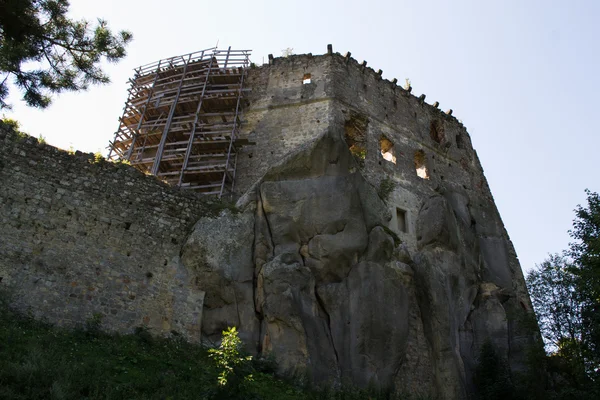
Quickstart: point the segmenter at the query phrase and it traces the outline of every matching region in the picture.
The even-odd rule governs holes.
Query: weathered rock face
[[[507,316],[518,302],[511,285],[513,279],[505,249],[490,239],[478,237],[477,229],[490,229],[483,218],[480,227],[473,223],[468,194],[443,187],[424,199],[416,220],[416,248],[406,247],[388,227],[390,218],[388,207],[362,175],[340,132],[333,129],[299,151],[286,157],[270,170],[238,204],[245,210],[239,215],[223,214],[217,219],[201,220],[183,247],[182,261],[197,274],[199,287],[206,292],[203,322],[203,335],[214,340],[225,325],[238,325],[251,351],[274,355],[283,374],[307,373],[315,382],[335,383],[348,382],[365,387],[370,385],[451,399],[467,398],[472,391],[472,375],[479,347],[489,339],[516,368],[522,364],[522,348],[515,344],[532,338],[515,331]]]
[[[95,162],[92,155],[71,155],[0,129],[0,269],[0,289],[11,294],[13,307],[62,325],[78,325],[99,312],[105,329],[128,333],[141,324],[162,335],[180,334],[189,340],[217,344],[224,327],[236,325],[250,353],[274,355],[282,373],[305,374],[316,383],[370,385],[442,399],[466,399],[473,393],[472,376],[481,345],[490,340],[515,373],[524,369],[526,349],[534,336],[517,322],[532,310],[520,267],[465,128],[456,120],[354,61],[334,54],[322,56],[292,56],[249,71],[247,82],[252,89],[241,135],[257,144],[239,149],[236,183],[239,212],[216,211],[195,196],[166,186],[127,167]],[[305,73],[311,73],[311,84],[302,84]]]
[[[372,187],[364,180],[339,132],[332,132],[285,159],[267,174],[244,201],[245,211],[236,215],[224,212],[219,218],[204,218],[199,221],[182,248],[181,260],[196,277],[197,286],[205,293],[202,329],[204,337],[214,341],[226,325],[237,325],[250,350],[275,355],[282,373],[306,373],[317,382],[335,383],[343,381],[365,386],[372,384],[391,388],[403,358],[408,341],[409,321],[409,300],[403,277],[411,267],[394,260],[395,243],[387,228],[389,212]]]
[[[253,234],[254,217],[248,213],[236,214],[226,211],[218,217],[205,217],[200,219],[183,245],[181,252],[181,261],[195,278],[195,283],[199,289],[205,292],[202,325],[203,338],[214,343],[218,342],[222,331],[231,326],[237,326],[245,343],[252,343],[258,341],[258,322],[256,318],[254,306],[254,266],[252,262]]]
[[[267,251],[256,259],[257,287],[257,307],[262,319],[262,352],[273,352],[287,373],[305,369],[317,380],[334,381],[347,380],[367,386],[370,382],[387,386],[391,384],[406,342],[408,329],[406,291],[400,279],[401,274],[391,263],[394,246],[393,238],[383,229],[389,216],[384,205],[357,170],[351,155],[339,135],[332,134],[320,138],[307,149],[291,157],[268,174],[257,187],[257,225],[267,228],[257,231],[256,242]]]

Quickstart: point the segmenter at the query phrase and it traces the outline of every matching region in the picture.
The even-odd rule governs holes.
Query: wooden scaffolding
[[[109,146],[109,160],[126,160],[139,170],[159,177],[170,184],[208,195],[222,196],[233,191],[235,176],[238,146],[245,144],[237,137],[241,121],[240,115],[244,93],[244,81],[249,61],[250,50],[220,50],[213,48],[165,59],[136,68],[134,78],[130,80],[129,95],[114,139]]]

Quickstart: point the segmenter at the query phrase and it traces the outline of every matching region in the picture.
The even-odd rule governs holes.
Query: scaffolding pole
[[[163,180],[180,188],[220,197],[233,191],[237,160],[237,148],[245,143],[238,137],[242,100],[246,91],[244,81],[249,63],[250,50],[232,50],[230,46],[226,51],[213,48],[157,61],[136,68],[119,126],[114,139],[110,144],[109,159],[127,160],[136,168],[146,173],[158,176]]]

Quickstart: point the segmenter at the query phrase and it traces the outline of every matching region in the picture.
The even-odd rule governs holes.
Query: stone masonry
[[[244,106],[242,136],[252,144],[239,149],[235,187],[236,211],[170,187],[125,165],[108,163],[88,154],[71,154],[0,128],[0,289],[15,308],[61,325],[76,326],[97,315],[106,330],[126,332],[145,325],[158,335],[182,335],[192,341],[217,342],[224,327],[236,325],[250,353],[275,355],[281,373],[305,374],[316,382],[334,384],[346,382],[447,399],[467,399],[474,393],[472,377],[481,344],[489,340],[508,362],[513,373],[524,371],[527,349],[537,335],[518,322],[533,313],[517,256],[499,214],[466,128],[452,114],[382,77],[380,73],[350,57],[329,51],[324,55],[296,55],[270,60],[268,65],[250,68],[246,84],[251,91]]]
[[[178,331],[198,340],[204,294],[196,289],[194,280],[178,261],[179,250],[191,228],[200,217],[214,212],[207,203],[193,196],[176,190],[123,164],[112,164],[80,152],[72,154],[38,142],[35,138],[20,136],[5,127],[0,127],[0,217],[2,227],[0,241],[0,289],[8,291],[17,309],[65,326],[80,326],[97,314],[101,316],[103,329],[130,333],[134,327],[145,325],[161,333]]]

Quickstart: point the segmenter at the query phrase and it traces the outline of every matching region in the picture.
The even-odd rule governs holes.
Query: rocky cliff
[[[518,322],[532,310],[516,255],[501,220],[467,132],[460,122],[347,57],[332,54],[323,56],[293,56],[250,71],[248,83],[252,91],[245,113],[244,137],[257,144],[240,150],[237,209],[223,207],[167,186],[124,165],[107,163],[85,154],[69,154],[2,128],[0,152],[0,287],[15,308],[65,326],[79,325],[95,315],[101,316],[103,329],[128,333],[142,324],[159,335],[182,335],[189,340],[216,344],[224,327],[236,325],[250,353],[274,356],[282,373],[303,374],[316,383],[370,385],[443,399],[466,399],[473,392],[472,376],[481,344],[490,340],[515,373],[524,370],[526,349],[535,336]],[[312,74],[309,85],[301,81],[306,73]]]
[[[362,175],[359,167],[343,139],[343,131],[332,130],[274,166],[238,204],[244,211],[237,215],[224,214],[217,218],[201,219],[182,249],[182,263],[200,273],[198,287],[206,292],[203,319],[203,333],[214,340],[226,325],[237,325],[252,351],[275,355],[282,373],[307,373],[317,382],[350,382],[362,386],[374,385],[450,399],[466,398],[471,391],[471,378],[479,347],[490,339],[516,371],[524,367],[524,352],[532,337],[532,332],[520,331],[516,322],[518,314],[526,313],[527,303],[512,287],[513,272],[497,261],[507,258],[505,247],[480,245],[467,194],[442,187],[424,201],[417,217],[417,248],[412,250],[387,226],[391,218],[387,205]]]

